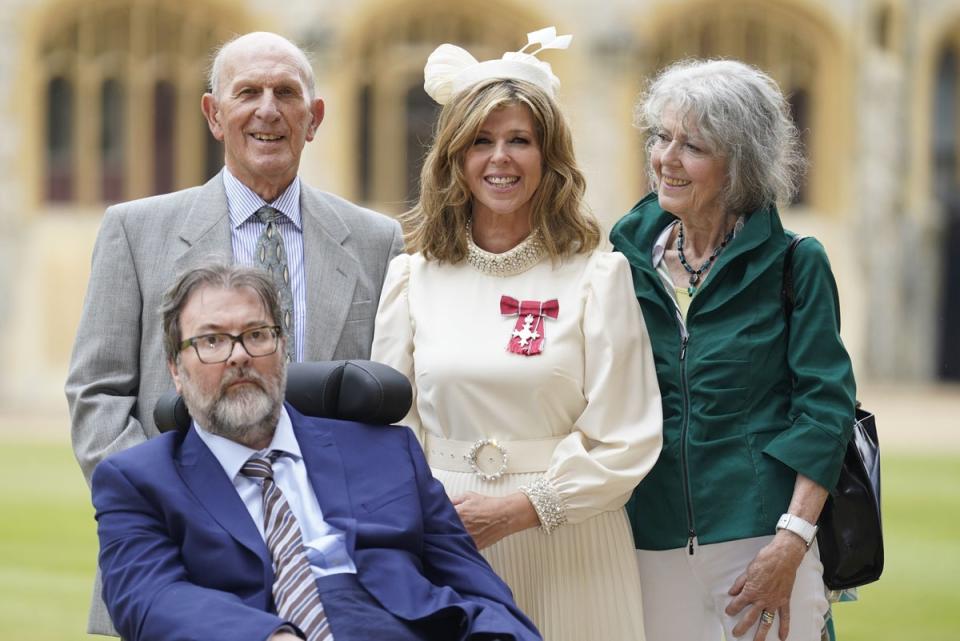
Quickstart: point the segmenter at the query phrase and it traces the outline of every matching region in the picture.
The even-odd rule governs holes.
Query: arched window
[[[788,96],[792,118],[798,129],[801,147],[805,157],[809,158],[810,119],[809,90],[801,87]],[[807,202],[807,182],[803,181],[793,200],[793,204],[803,204]]]
[[[154,169],[153,192],[158,193],[168,193],[175,189],[175,142],[177,115],[176,89],[172,83],[167,81],[160,81],[155,84],[154,95],[154,125],[153,129],[154,159]]]
[[[655,71],[683,58],[732,58],[757,66],[775,78],[789,101],[793,118],[800,132],[804,152],[811,163],[811,170],[804,180],[793,204],[811,204],[811,182],[818,179],[822,183],[830,177],[823,175],[829,165],[814,156],[830,152],[818,140],[827,135],[825,124],[818,116],[828,112],[823,103],[822,76],[826,69],[824,58],[829,55],[820,44],[831,44],[831,39],[825,30],[813,21],[795,16],[786,8],[773,6],[761,12],[751,2],[730,2],[726,3],[706,3],[693,8],[686,6],[681,17],[666,20],[651,32],[654,36],[652,63]]]
[[[940,378],[947,380],[960,380],[960,341],[956,329],[960,324],[960,164],[957,159],[960,154],[960,66],[958,58],[959,46],[947,45],[940,55],[936,69],[931,136],[930,142],[933,156],[933,190],[944,212],[944,226],[940,235],[943,251],[943,281],[940,287],[942,298],[940,302],[940,341],[937,364]]]
[[[102,83],[101,96],[100,146],[101,154],[101,199],[106,202],[117,202],[124,199],[125,173],[125,131],[124,92],[120,81],[111,78]]]
[[[427,57],[438,43],[449,42],[462,46],[480,60],[499,57],[506,51],[519,49],[526,41],[524,31],[515,25],[528,23],[517,17],[516,7],[510,6],[509,11],[491,0],[484,3],[482,14],[472,10],[469,2],[460,7],[435,6],[412,2],[397,8],[396,12],[380,12],[369,20],[351,40],[357,44],[346,57],[354,65],[348,72],[354,80],[354,110],[356,126],[353,149],[356,154],[351,165],[355,172],[356,198],[381,210],[400,212],[417,196],[420,170],[431,140],[435,120],[440,108],[423,91],[423,67]]]
[[[893,22],[892,9],[889,5],[884,5],[876,8],[873,18],[873,26],[872,33],[874,44],[877,48],[884,50],[888,50],[892,48],[893,44],[892,23]]]
[[[952,47],[948,47],[942,52],[937,66],[935,83],[934,108],[931,144],[933,151],[933,177],[935,194],[942,199],[956,193],[960,184],[960,174],[958,174],[958,150],[960,150],[960,133],[957,128],[960,117],[960,70],[957,53]]]
[[[407,127],[406,150],[407,185],[406,198],[408,206],[414,204],[419,196],[419,190],[420,174],[426,154],[432,141],[434,123],[439,113],[440,108],[426,93],[421,84],[409,88],[406,97],[405,103]]]
[[[73,134],[74,96],[72,84],[67,78],[57,76],[48,81],[46,96],[46,183],[45,194],[48,201],[55,202],[69,202],[74,196],[74,147]]]
[[[374,152],[372,137],[372,87],[368,84],[364,84],[358,90],[358,118],[360,125],[358,129],[358,142],[357,167],[356,171],[359,197],[362,201],[371,201],[373,196],[372,181],[372,156]]]
[[[204,181],[211,179],[224,167],[224,147],[223,143],[214,138],[209,132],[205,138],[204,159]]]
[[[198,108],[210,51],[219,43],[244,29],[210,1],[115,0],[100,3],[78,2],[60,3],[47,17],[36,49],[42,75],[40,100],[45,110],[45,135],[36,137],[44,142],[38,196],[47,202],[93,205],[161,193],[200,182],[223,165],[223,147],[212,140]]]

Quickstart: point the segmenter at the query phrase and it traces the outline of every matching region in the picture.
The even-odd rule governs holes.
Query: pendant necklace
[[[704,263],[698,269],[694,270],[687,261],[684,254],[684,230],[683,223],[679,221],[679,230],[677,244],[679,259],[686,272],[690,274],[687,292],[691,297],[696,292],[703,272],[714,262],[733,237],[736,227],[729,232]]]

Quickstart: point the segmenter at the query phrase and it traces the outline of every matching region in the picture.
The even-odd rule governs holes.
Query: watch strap
[[[795,515],[784,513],[780,518],[776,527],[776,531],[783,529],[793,532],[803,540],[808,548],[812,545],[819,527]]]

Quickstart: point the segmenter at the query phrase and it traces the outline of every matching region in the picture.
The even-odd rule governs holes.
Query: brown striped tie
[[[242,466],[241,473],[248,477],[262,480],[262,489],[264,524],[264,535],[273,560],[275,578],[272,590],[278,614],[295,625],[305,634],[308,641],[333,641],[333,637],[302,542],[301,532],[296,519],[281,491],[273,480],[272,463],[283,453],[274,449],[267,458],[251,458]]]

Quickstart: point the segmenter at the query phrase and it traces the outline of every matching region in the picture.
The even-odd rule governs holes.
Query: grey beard
[[[257,443],[270,440],[274,434],[282,406],[283,391],[286,384],[286,368],[282,363],[277,376],[278,385],[271,385],[270,381],[251,370],[235,370],[225,376],[220,389],[215,397],[204,397],[187,376],[183,381],[182,394],[190,413],[198,423],[209,432],[250,447]],[[225,389],[235,378],[249,378],[264,387],[246,386],[231,395],[226,394]]]

